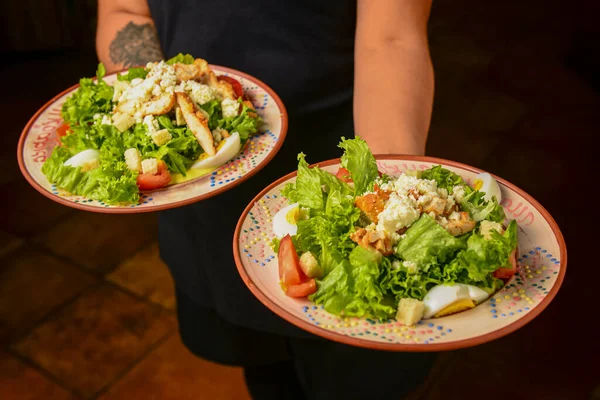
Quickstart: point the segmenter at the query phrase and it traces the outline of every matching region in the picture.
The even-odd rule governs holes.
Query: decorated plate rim
[[[417,344],[389,343],[371,341],[346,335],[318,327],[292,314],[272,300],[256,286],[247,273],[243,264],[239,245],[242,226],[248,214],[259,200],[275,187],[297,175],[297,170],[278,179],[269,185],[256,195],[244,210],[237,223],[233,239],[233,249],[236,266],[243,281],[260,302],[276,314],[297,327],[323,338],[350,345],[377,350],[401,352],[430,352],[447,351],[470,347],[490,342],[508,335],[523,327],[544,311],[559,291],[565,276],[567,264],[567,252],[563,234],[551,214],[536,200],[526,192],[517,186],[495,175],[490,173],[497,181],[526,199],[543,217],[550,227],[557,240],[560,251],[560,264],[559,273],[553,286],[547,296],[523,317],[499,329],[471,338],[442,343]],[[475,173],[481,173],[486,171],[458,162],[435,157],[404,155],[375,155],[376,160],[385,160],[426,162],[460,168]],[[341,159],[337,158],[309,165],[323,167],[339,164]]]
[[[229,184],[208,193],[204,193],[179,201],[140,208],[122,207],[116,207],[104,208],[89,206],[85,204],[73,202],[54,195],[39,184],[31,175],[25,165],[23,153],[25,141],[33,125],[42,113],[64,95],[78,88],[80,84],[78,83],[64,90],[45,103],[28,121],[21,133],[17,148],[17,158],[21,172],[30,185],[40,193],[51,200],[69,207],[81,210],[105,214],[132,214],[153,212],[176,208],[198,202],[213,197],[231,189],[246,181],[260,171],[274,158],[281,148],[286,137],[288,128],[288,114],[283,102],[273,89],[261,80],[243,72],[231,68],[218,65],[209,64],[212,69],[218,72],[237,75],[254,83],[270,95],[281,112],[281,129],[275,145],[263,161],[245,175]],[[107,75],[111,76],[127,71],[124,69]],[[199,181],[182,182],[187,185],[193,185]],[[97,79],[95,75],[90,79]]]

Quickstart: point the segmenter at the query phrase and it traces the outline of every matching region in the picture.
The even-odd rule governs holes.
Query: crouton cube
[[[151,135],[152,139],[157,146],[161,146],[167,143],[173,138],[167,129],[162,129],[155,132],[152,132]]]
[[[133,148],[129,148],[124,152],[125,160],[128,169],[135,171],[142,172],[141,157],[141,153],[137,149]]]
[[[113,116],[113,124],[121,133],[125,131],[131,127],[135,122],[135,120],[131,115],[123,113],[115,113]]]
[[[181,125],[185,125],[185,120],[182,112],[181,109],[177,104],[175,108],[176,121],[176,125],[181,126]]]
[[[141,164],[142,168],[142,172],[145,174],[149,174],[154,175],[158,172],[158,164],[157,159],[153,158],[149,159],[142,160]]]
[[[396,317],[398,321],[402,322],[406,325],[414,325],[422,319],[424,312],[425,308],[424,303],[416,299],[408,298],[404,298],[400,300]]]

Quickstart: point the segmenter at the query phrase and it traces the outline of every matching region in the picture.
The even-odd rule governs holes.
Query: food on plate
[[[79,88],[66,100],[60,112],[64,122],[57,130],[60,141],[42,167],[42,171],[51,183],[68,192],[109,204],[138,204],[141,190],[154,190],[183,181],[188,176],[205,174],[234,159],[251,135],[256,134],[262,121],[237,79],[227,76],[217,76],[205,60],[181,54],[169,60],[149,63],[144,67],[131,68],[124,74],[118,74],[117,79],[111,87],[104,79],[105,71],[101,63],[97,72],[97,82],[88,78],[81,79]]]
[[[508,220],[500,203],[501,193],[499,185],[489,173],[478,174],[472,185],[467,184],[461,176],[439,165],[421,171],[409,170],[397,176],[382,175],[366,143],[360,138],[342,139],[340,146],[344,151],[339,169],[335,175],[317,167],[309,167],[304,154],[300,153],[296,181],[286,185],[281,194],[290,202],[273,216],[274,248],[278,255],[280,281],[284,292],[290,297],[307,297],[330,313],[341,316],[367,317],[385,320],[394,318],[409,326],[423,319],[438,318],[473,308],[485,301],[505,284],[517,271],[517,222]]]

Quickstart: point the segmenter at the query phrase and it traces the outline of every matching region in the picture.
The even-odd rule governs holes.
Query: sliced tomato
[[[510,254],[509,259],[510,267],[502,267],[494,271],[494,277],[501,279],[506,280],[510,279],[516,272],[517,268],[517,262],[516,249]]]
[[[353,182],[350,176],[350,172],[345,168],[341,167],[340,168],[336,174],[336,177],[341,180],[347,183],[349,183]]]
[[[281,239],[279,246],[278,256],[279,276],[282,283],[287,286],[299,284],[306,280],[306,276],[302,271],[299,265],[299,259],[290,235],[288,234]]]
[[[292,285],[284,286],[286,295],[290,297],[305,297],[316,292],[317,288],[315,279],[311,279],[307,281],[296,285]]]
[[[167,186],[171,179],[167,166],[164,161],[158,161],[158,166],[157,173],[153,174],[147,173],[138,175],[137,180],[137,184],[140,190],[151,190],[161,188]]]
[[[218,80],[227,82],[231,84],[237,98],[243,97],[244,96],[244,92],[242,86],[238,80],[229,76],[220,76],[219,75]]]
[[[69,124],[66,122],[63,123],[63,124],[59,126],[56,130],[58,136],[61,137],[65,136],[69,130],[70,128]]]

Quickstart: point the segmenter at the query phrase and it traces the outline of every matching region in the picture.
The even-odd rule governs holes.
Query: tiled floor
[[[538,199],[555,217],[565,236],[569,252],[567,279],[553,304],[529,325],[503,339],[471,349],[448,353],[424,389],[423,399],[485,398],[492,399],[588,399],[600,381],[597,364],[600,348],[593,320],[597,288],[596,264],[590,256],[596,247],[590,218],[597,214],[597,206],[583,202],[581,197],[591,195],[597,148],[591,141],[598,132],[599,94],[565,65],[576,23],[572,9],[546,2],[542,8],[537,4],[511,2],[489,3],[461,0],[435,5],[431,25],[431,44],[436,73],[436,97],[428,150],[429,155],[457,160],[491,171],[515,183]],[[74,211],[50,201],[30,188],[20,174],[14,155],[18,133],[32,113],[53,95],[95,69],[94,53],[71,52],[19,56],[0,66],[7,96],[0,96],[3,126],[0,136],[0,187],[3,203],[0,236],[0,399],[249,399],[240,369],[219,366],[193,357],[181,344],[176,331],[173,286],[167,269],[158,258],[155,215],[109,216]],[[42,68],[49,77],[42,86],[27,77],[37,75]]]

